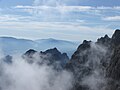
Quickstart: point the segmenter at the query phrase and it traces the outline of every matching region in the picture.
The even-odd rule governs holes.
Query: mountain
[[[57,44],[58,43],[69,43],[73,44],[73,42],[62,40],[58,40],[51,38],[47,38],[49,39],[42,39],[34,40],[39,43],[44,42],[48,42],[56,44],[55,43]]]
[[[29,50],[24,53],[22,57],[26,60],[27,60],[28,63],[33,64],[31,63],[36,63],[40,64],[40,65],[44,63],[48,65],[53,65],[55,69],[61,69],[65,66],[69,59],[69,58],[66,53],[62,53],[56,48],[52,48],[54,49],[49,49],[43,52],[44,51],[41,51],[39,52],[32,49]]]
[[[41,48],[43,48],[44,51],[46,49],[57,47],[61,52],[66,52],[68,55],[71,56],[75,50],[77,48],[78,44],[77,42],[65,41],[65,40],[56,40],[57,39],[49,38],[49,39],[39,39],[39,40],[36,40],[37,43],[39,43],[42,46]],[[45,46],[43,47],[43,46]],[[44,47],[46,47],[44,48]]]
[[[68,57],[67,53],[62,53],[56,48],[51,48],[53,49],[49,49],[45,51],[40,51],[40,52],[33,49],[30,49],[24,53],[21,57],[30,64],[46,65],[50,65],[51,66],[55,69],[58,70],[62,70],[65,66],[68,61],[69,61],[69,57]],[[8,64],[12,64],[13,62],[13,56],[8,55],[4,56],[4,57],[0,59],[1,61]]]
[[[79,45],[77,49],[72,56],[70,60],[66,53],[60,52],[59,49],[55,48],[48,49],[45,51],[36,50],[32,49],[28,49],[22,56],[23,59],[30,64],[36,63],[37,64],[42,66],[43,65],[53,66],[51,67],[58,71],[60,70],[61,71],[63,70],[71,72],[73,76],[72,84],[73,84],[72,88],[69,90],[120,90],[120,30],[118,29],[117,29],[112,36],[113,37],[109,37],[108,35],[103,36],[105,37],[98,38],[96,42],[89,41],[85,40]],[[21,39],[20,41],[14,38],[6,38],[5,40],[1,38],[5,44],[13,45],[17,45],[20,46],[19,43],[24,41],[24,44],[21,45],[27,44],[31,45],[31,44],[35,45],[35,43],[41,47],[44,45],[47,45],[44,47],[51,46],[49,47],[60,45],[59,48],[65,46],[73,44],[74,45],[72,42],[60,40],[50,39],[43,39],[34,41]],[[12,56],[8,55],[5,57],[1,59],[8,64],[11,64],[12,62]],[[10,44],[6,41],[11,41],[11,43]],[[15,44],[14,42],[15,40]]]
[[[23,39],[18,39],[11,37],[0,37],[0,46],[2,50],[0,50],[6,54],[6,55],[9,54],[23,53],[31,48],[37,50],[45,50],[51,48],[57,47],[61,52],[65,52],[68,53],[69,56],[71,56],[73,52],[74,52],[76,47],[77,47],[77,43],[72,42],[63,40],[49,39],[45,39],[33,40],[35,41],[31,40]]]
[[[6,54],[13,54],[18,53],[22,53],[28,49],[33,47],[33,49],[36,44],[37,46],[37,43],[31,40],[22,39],[18,39],[11,37],[0,37],[0,46],[2,50],[1,51]]]
[[[68,63],[67,63],[65,68],[73,73],[75,80],[74,78],[74,82],[73,89],[71,90],[120,90],[120,82],[119,84],[120,76],[120,40],[120,31],[118,28],[114,33],[112,37],[110,39],[107,34],[105,36],[98,39],[97,38],[97,42],[95,42],[84,40],[82,44],[79,45],[79,46]]]

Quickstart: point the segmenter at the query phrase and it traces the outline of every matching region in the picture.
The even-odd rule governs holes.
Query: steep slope
[[[120,30],[116,30],[111,39],[110,37],[109,39],[108,35],[105,35],[105,36],[98,39],[97,42],[88,41],[84,40],[83,42],[78,48],[72,56],[71,60],[66,64],[66,69],[72,72],[73,72],[74,78],[75,78],[74,82],[74,86],[72,90],[120,90],[120,89],[118,89],[120,85],[116,84],[116,82],[118,83],[120,78],[120,74],[119,70],[120,64],[119,62],[120,58]]]
[[[112,37],[112,39],[111,48],[113,53],[111,57],[111,59],[109,65],[107,69],[107,74],[106,72],[108,80],[108,85],[107,90],[120,90],[120,82],[119,84],[120,80],[120,70],[119,72],[120,68],[120,30],[116,30]]]

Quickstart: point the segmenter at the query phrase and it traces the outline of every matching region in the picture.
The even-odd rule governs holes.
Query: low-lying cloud
[[[54,70],[52,66],[49,66],[45,64],[41,65],[35,64],[37,63],[31,64],[28,63],[20,57],[16,56],[13,58],[13,62],[12,64],[8,64],[2,61],[0,63],[0,90],[69,90],[72,86],[72,74],[64,70],[59,72],[55,70]]]

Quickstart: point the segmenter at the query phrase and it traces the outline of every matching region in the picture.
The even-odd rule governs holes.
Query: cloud
[[[99,26],[93,27],[82,25],[78,22],[79,23],[71,22],[72,23],[68,22],[3,22],[5,23],[1,22],[0,23],[0,29],[3,30],[0,35],[6,35],[11,34],[9,35],[25,38],[35,39],[44,38],[50,38],[50,37],[59,39],[74,40],[79,40],[81,41],[85,39],[92,40],[96,41],[96,38],[100,37],[106,34],[111,35],[113,31],[113,29],[108,28],[104,26],[97,27]],[[9,29],[11,29],[11,31],[9,34]],[[23,33],[24,32],[26,33]]]
[[[110,16],[112,17],[107,17],[103,18],[103,20],[110,21],[120,21],[120,16]]]
[[[106,14],[110,13],[119,14],[120,8],[120,7],[116,6],[117,7],[107,7],[103,6],[99,7],[87,6],[70,6],[66,5],[58,4],[54,6],[49,5],[45,4],[40,5],[26,6],[19,5],[14,7],[15,9],[22,10],[33,15],[37,17],[41,17],[41,21],[56,21],[54,20],[63,21],[70,21],[68,20],[73,21],[71,20],[75,21],[79,19],[87,20],[89,20],[85,18],[88,18],[89,16],[94,17],[99,17],[99,19],[100,19],[106,16]],[[82,15],[83,13],[84,15],[84,16]]]
[[[87,14],[84,16],[93,15],[100,15],[100,12],[93,7],[89,6],[68,6],[64,5],[52,6],[45,5],[35,6],[23,6],[17,5],[19,6],[15,6],[14,8],[19,10],[23,10],[23,11],[28,13],[34,16],[35,17],[39,17],[40,21],[64,21],[62,22],[66,21],[70,21],[75,22],[79,20],[80,21],[82,21],[82,16],[81,18],[82,14],[81,13]]]
[[[90,22],[88,21],[93,22],[101,22],[101,19],[103,22],[103,18],[102,20],[101,18],[107,17],[108,14],[113,14],[113,12],[116,16],[116,14],[120,15],[119,14],[120,7],[118,6],[109,7],[103,6],[81,6],[76,4],[76,3],[80,3],[82,1],[77,0],[73,1],[74,0],[61,0],[63,1],[59,0],[34,0],[32,5],[27,5],[29,6],[23,5],[18,5],[14,6],[11,8],[7,9],[8,12],[13,14],[17,14],[21,15],[26,16],[26,15],[33,16],[32,18],[27,18],[30,19],[32,19],[34,21],[38,21],[55,22],[74,22],[83,21]],[[6,9],[3,10],[6,11]],[[20,17],[19,20],[21,20]],[[26,20],[27,20],[27,19],[23,19]]]
[[[0,89],[3,90],[69,90],[72,86],[72,80],[73,78],[71,73],[64,70],[60,72],[58,72],[51,67],[53,66],[49,66],[45,64],[41,65],[35,64],[30,64],[25,61],[20,55],[14,55],[13,58],[13,62],[12,64],[8,64],[4,62],[3,63],[1,59],[0,66],[0,73],[1,71],[0,80]],[[41,58],[38,59],[41,60]],[[35,56],[38,57],[40,56]],[[35,58],[34,60],[36,60]]]
[[[14,15],[8,14],[4,14],[6,15],[1,14],[0,17],[0,22],[8,22],[12,21],[10,22],[16,21],[17,22],[24,21],[28,21],[33,19],[33,17],[27,16],[16,15],[12,14]]]
[[[94,39],[100,36],[108,33],[110,36],[112,32],[112,29],[109,27],[111,24],[111,23],[107,23],[104,21],[110,21],[112,16],[118,16],[113,18],[112,19],[114,23],[112,23],[114,25],[116,25],[115,21],[117,21],[115,19],[119,20],[119,12],[120,8],[119,6],[111,7],[99,6],[101,7],[87,6],[82,6],[74,4],[70,4],[69,1],[70,0],[62,0],[64,1],[58,0],[49,0],[51,1],[45,0],[33,0],[35,1],[32,6],[28,5],[29,6],[24,5],[20,5],[14,6],[6,10],[6,8],[5,7],[2,13],[1,11],[0,18],[0,28],[5,30],[12,29],[12,30],[15,29],[19,31],[24,31],[29,32],[26,30],[28,30],[35,33],[38,32],[37,34],[36,36],[30,34],[32,38],[47,38],[44,36],[51,37],[55,37],[55,33],[57,36],[59,31],[59,35],[58,39],[65,39],[69,40],[70,39],[74,40],[79,38],[80,40],[87,39]],[[76,0],[75,3],[80,2],[79,0]],[[41,34],[42,33],[41,37],[38,34],[38,33]],[[115,26],[111,28],[114,28],[115,30]],[[72,36],[74,38],[71,38],[71,34]],[[26,36],[30,37],[30,36],[26,35]],[[54,5],[51,4],[53,3]],[[47,34],[50,33],[49,35]],[[109,16],[110,14],[110,18]],[[69,34],[68,32],[69,30]],[[89,37],[88,35],[89,33]]]
[[[1,23],[3,20],[3,22],[6,21],[19,21],[19,20],[24,18],[17,15],[1,15],[0,18]]]
[[[76,1],[70,0],[34,0],[34,5],[47,5],[52,6],[61,5],[65,5],[72,6],[70,5],[74,6],[72,5],[77,6],[78,6],[80,2],[79,0],[74,0]]]
[[[50,1],[46,0],[34,0],[34,1],[33,5],[38,6],[42,5],[51,6],[56,6],[62,4],[64,4],[59,0],[48,0]]]
[[[120,6],[116,6],[112,8],[115,8],[113,9],[120,10]]]
[[[57,6],[50,6],[44,5],[42,6],[17,6],[14,8],[21,8],[28,9],[26,8],[31,9],[38,9],[36,8],[41,9],[47,8],[56,9],[62,9],[62,8],[66,10],[75,11],[76,11],[77,8],[78,12],[80,9],[80,11],[84,10],[82,11],[86,10],[84,11],[92,9],[94,7],[88,6],[63,6],[65,5]]]
[[[13,17],[8,15],[3,15],[1,16],[0,17],[0,21],[18,21],[18,18]]]
[[[119,9],[120,7],[118,6],[109,7],[105,6],[80,6],[80,4],[79,3],[83,1],[75,0],[76,1],[70,0],[34,0],[32,5],[27,5],[29,6],[23,5],[17,5],[12,8],[14,10],[19,11],[23,11],[23,13],[29,14],[34,16],[35,17],[39,17],[36,20],[38,19],[40,21],[53,21],[51,22],[56,21],[54,22],[58,21],[62,22],[67,21],[73,22],[80,21],[89,21],[90,18],[91,21],[90,22],[95,19],[97,18],[97,19],[101,20],[101,17],[106,16],[106,14],[111,13],[109,12],[115,11],[116,14],[120,9]],[[97,21],[99,20],[94,20]]]
[[[50,6],[44,5],[40,6],[42,5],[38,6],[23,6],[17,5],[19,6],[15,6],[15,8],[20,9],[22,9],[27,10],[27,8],[29,12],[29,10],[33,11],[37,10],[37,12],[39,12],[43,10],[51,10],[49,11],[55,10],[62,13],[65,12],[76,12],[74,11],[78,12],[83,11],[88,11],[92,9],[94,9],[94,7],[88,6],[66,6],[62,5],[58,6]]]

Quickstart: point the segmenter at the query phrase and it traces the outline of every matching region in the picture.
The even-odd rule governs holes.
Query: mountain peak
[[[117,38],[119,34],[120,36],[120,29],[116,29],[112,37],[113,38],[115,38],[117,35]]]
[[[109,36],[107,34],[103,37],[105,38],[109,38]]]
[[[116,29],[112,37],[112,43],[115,45],[119,45],[120,43],[120,29]]]
[[[33,49],[30,49],[23,55],[30,56],[36,53],[36,52],[38,52]]]
[[[59,50],[55,47],[56,48],[46,50],[44,53],[47,53],[58,54],[58,53],[61,54],[61,52],[59,52]]]
[[[111,43],[111,38],[108,38],[110,37],[106,34],[104,37],[98,38],[96,43],[107,46],[109,46],[110,41]]]
[[[78,50],[86,50],[84,49],[89,48],[92,41],[90,41],[84,40],[82,44],[80,46],[79,44]]]
[[[57,64],[56,65],[57,61],[61,68],[62,65],[62,67],[66,64],[69,59],[69,58],[66,53],[64,53],[62,54],[56,47],[52,49],[49,49],[43,52],[41,50],[39,53],[36,51],[32,49],[28,50],[23,56],[23,58],[27,60],[29,63],[33,63],[36,62],[40,64],[45,63],[51,65],[51,64],[55,64],[56,69],[57,67],[56,68]],[[36,61],[36,57],[35,59],[33,55],[37,52],[38,53],[38,57]],[[42,59],[42,63],[41,61]]]
[[[91,41],[84,40],[83,43],[84,44],[89,44]]]

